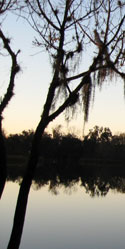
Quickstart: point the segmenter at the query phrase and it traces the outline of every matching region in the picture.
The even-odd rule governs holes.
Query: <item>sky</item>
[[[3,128],[7,134],[20,133],[24,130],[35,129],[40,119],[40,117],[46,97],[49,85],[51,81],[52,74],[50,62],[47,54],[41,49],[35,48],[32,43],[35,33],[24,20],[18,18],[12,15],[6,17],[3,23],[3,30],[11,39],[11,46],[15,52],[19,49],[22,50],[18,56],[18,62],[21,67],[21,72],[16,76],[14,95],[9,104],[4,112]],[[102,90],[96,88],[95,97],[95,101],[90,105],[89,119],[85,126],[85,131],[84,128],[84,116],[82,112],[78,112],[72,120],[69,123],[65,122],[64,114],[62,115],[52,122],[48,127],[48,132],[58,125],[62,125],[62,131],[67,132],[74,132],[81,137],[83,136],[83,129],[85,134],[96,125],[110,128],[113,134],[125,132],[125,109],[124,86],[124,82],[119,78],[116,80],[105,82]],[[0,87],[1,95],[3,95],[7,86],[9,74],[9,58],[0,56],[0,72],[1,76],[0,83]],[[86,56],[86,63],[87,61],[87,54]]]

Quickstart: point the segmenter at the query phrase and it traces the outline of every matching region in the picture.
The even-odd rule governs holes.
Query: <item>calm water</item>
[[[125,249],[125,194],[114,190],[109,190],[106,196],[97,196],[91,197],[91,194],[86,193],[85,189],[80,182],[68,187],[64,187],[62,184],[60,187],[50,190],[49,185],[45,185],[39,189],[34,183],[31,189],[23,232],[20,249]],[[14,212],[19,186],[17,183],[7,182],[0,204],[0,222],[1,226],[0,233],[0,249],[6,249],[11,231]]]

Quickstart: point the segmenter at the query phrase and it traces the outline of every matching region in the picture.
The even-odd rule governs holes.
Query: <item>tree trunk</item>
[[[9,243],[7,249],[18,249],[20,244],[22,234],[24,223],[28,198],[29,193],[32,182],[32,181],[37,164],[39,156],[39,149],[40,145],[41,137],[43,134],[44,130],[46,127],[48,123],[47,122],[43,122],[42,124],[41,120],[36,130],[33,141],[31,152],[25,175],[22,182],[19,192],[16,208],[15,213],[14,221],[11,235]]]

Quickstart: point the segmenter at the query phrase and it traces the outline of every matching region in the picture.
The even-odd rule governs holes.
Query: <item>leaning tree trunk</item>
[[[41,120],[38,126],[34,135],[31,152],[29,160],[27,167],[26,173],[24,176],[19,192],[16,208],[15,213],[13,226],[11,235],[9,243],[7,249],[18,249],[20,244],[22,234],[24,223],[28,198],[29,193],[33,178],[35,169],[38,161],[39,155],[39,149],[40,145],[41,137],[48,122],[41,122]]]

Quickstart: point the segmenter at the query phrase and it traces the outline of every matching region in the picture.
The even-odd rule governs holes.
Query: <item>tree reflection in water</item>
[[[52,165],[52,164],[37,167],[36,173],[33,180],[32,186],[35,190],[39,190],[42,186],[47,185],[49,186],[49,191],[51,191],[56,194],[58,193],[59,188],[63,186],[63,187],[68,188],[73,190],[74,185],[78,183],[80,183],[80,184],[91,197],[98,196],[106,196],[110,189],[111,190],[112,190],[120,192],[125,193],[125,172],[124,165],[120,166],[115,164],[110,166],[105,164],[104,166],[98,165],[97,167],[82,165],[84,166],[78,165],[73,165],[73,162],[71,165],[67,165],[64,163],[55,165],[57,164]],[[16,181],[20,184],[21,183],[24,170],[21,167],[17,169],[19,170],[8,170],[8,177],[7,179],[12,181]]]
[[[86,192],[88,194],[92,197],[96,197],[105,196],[108,194],[109,190],[113,190],[118,192],[125,193],[125,175],[124,177],[118,176],[93,176],[95,177],[89,176],[83,176],[76,179],[61,179],[58,177],[49,181],[42,181],[38,180],[38,179],[33,181],[33,185],[32,186],[35,190],[39,190],[42,186],[47,185],[49,186],[49,191],[53,192],[55,194],[59,193],[59,189],[62,187],[66,188],[64,189],[69,189],[73,192],[74,189],[76,192],[76,188],[74,188],[75,185],[80,183],[80,184]]]
[[[86,192],[92,197],[106,196],[110,189],[119,192],[125,193],[125,172],[124,165],[106,165],[102,164],[96,166],[92,166],[76,164],[71,163],[70,166],[64,163],[58,164],[53,164],[45,165],[39,165],[36,171],[34,178],[32,182],[32,187],[38,190],[44,185],[48,185],[51,192],[55,194],[59,194],[59,189],[63,186],[67,190],[74,191],[74,185],[80,184]],[[18,170],[8,170],[8,180],[15,181],[20,184],[23,176],[23,170],[19,167]],[[15,221],[13,228],[13,232],[9,242],[8,247],[10,249],[12,248],[11,243],[11,239],[16,242],[17,236],[18,225]],[[20,233],[18,230],[18,241],[20,241],[22,234],[22,230]],[[22,222],[20,218],[22,228],[24,224],[24,216],[22,213]],[[24,192],[24,203],[27,197]],[[24,213],[26,212],[26,206],[25,208]],[[20,203],[17,204],[20,205]]]

